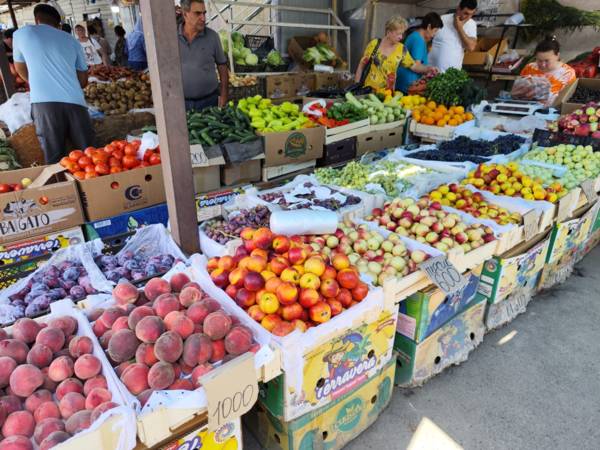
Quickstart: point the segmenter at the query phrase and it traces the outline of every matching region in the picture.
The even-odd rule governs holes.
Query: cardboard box
[[[239,187],[235,189],[225,189],[209,193],[196,196],[195,200],[197,212],[197,219],[199,223],[221,215],[221,211],[222,205],[226,204],[233,198],[243,193],[245,191]]]
[[[161,165],[143,167],[123,172],[90,179],[77,182],[87,220],[94,221],[119,215],[123,213],[148,207],[160,203],[164,203],[166,199]]]
[[[2,172],[0,178],[2,183],[20,183],[25,177],[34,181],[27,189],[0,194],[0,244],[18,241],[35,236],[43,235],[81,225],[84,221],[79,195],[75,183],[69,180],[65,182],[62,173],[64,169],[58,165],[53,165]]]
[[[597,214],[597,205],[591,208],[586,208],[575,213],[576,218],[555,224],[550,235],[550,242],[547,256],[546,263],[554,263],[559,260],[562,256],[568,253],[575,247],[581,244],[586,240],[593,225]]]
[[[341,449],[373,424],[392,399],[395,364],[395,359],[393,359],[372,378],[362,386],[341,396],[328,405],[289,422],[285,422],[272,415],[259,401],[252,411],[244,416],[245,425],[253,433],[263,449],[270,450]]]
[[[484,263],[480,279],[477,296],[491,304],[495,304],[503,300],[516,289],[525,285],[529,280],[543,269],[547,256],[550,243],[550,232],[538,236],[535,240],[521,244],[503,255],[494,257]]]
[[[221,188],[221,180],[220,167],[226,163],[220,145],[215,145],[205,148],[201,145],[192,145],[190,148],[192,159],[192,169],[195,194],[199,194],[215,190]]]
[[[508,41],[504,39],[481,37],[477,41],[477,46],[475,50],[471,52],[469,51],[465,52],[463,62],[463,66],[482,66],[486,68],[490,67],[494,61],[494,57],[497,51],[498,58],[504,53],[508,45]]]
[[[75,227],[69,229],[49,234],[5,244],[0,244],[0,290],[5,289],[36,270],[40,267],[57,251],[68,246],[83,243],[85,239],[80,227]]]
[[[571,102],[570,100],[574,94],[578,86],[582,86],[593,90],[598,92],[599,97],[600,95],[600,79],[590,79],[580,78],[570,85],[565,88],[560,94],[561,100],[560,108],[561,110],[561,114],[568,114],[576,110],[584,107],[584,104]]]
[[[128,212],[109,218],[98,221],[86,223],[83,227],[87,241],[99,238],[104,239],[108,239],[116,236],[129,234],[144,226],[152,224],[162,224],[166,227],[169,220],[168,210],[166,202],[158,205],[134,211]]]
[[[412,387],[419,386],[452,365],[459,364],[465,361],[469,353],[482,342],[485,330],[484,317],[486,303],[482,300],[460,314],[436,331],[425,340],[418,344],[404,336],[396,333],[394,348],[398,353],[395,381],[397,385],[404,387]]]
[[[317,161],[317,166],[322,167],[340,163],[354,159],[356,156],[356,137],[351,137],[346,139],[328,144],[324,146],[323,157]]]
[[[316,90],[316,78],[315,73],[307,73],[301,72],[297,73],[291,74],[294,84],[294,95],[299,96],[304,96],[310,92]]]
[[[526,308],[532,299],[536,292],[538,282],[541,277],[541,271],[536,273],[529,279],[524,287],[519,287],[501,301],[497,303],[488,305],[485,316],[485,323],[487,332],[504,326],[514,320],[517,316],[526,312]]]
[[[325,129],[322,127],[314,127],[294,131],[263,134],[265,153],[264,167],[278,166],[310,161],[322,157],[325,138]]]
[[[295,62],[300,66],[306,70],[312,68],[312,65],[308,63],[304,60],[304,51],[309,48],[315,46],[317,43],[313,37],[307,36],[296,36],[291,38],[288,43],[288,53],[291,59]]]
[[[469,273],[464,275],[468,278],[468,283],[464,288],[449,296],[445,295],[441,289],[434,287],[416,293],[410,296],[404,301],[399,304],[399,316],[396,329],[398,333],[418,343],[422,341],[458,314],[469,307],[474,301],[479,283],[479,276]]]
[[[340,87],[340,75],[337,73],[315,73],[315,90],[326,89],[336,89]]]
[[[229,164],[221,168],[221,182],[223,186],[228,186],[245,183],[250,183],[260,181],[261,177],[261,169],[262,159],[264,159],[264,155],[260,155],[262,156],[242,163]]]
[[[275,99],[292,97],[296,95],[296,87],[294,77],[289,74],[284,74],[282,75],[267,75],[265,79],[266,86],[265,91],[265,96],[268,98]]]
[[[357,149],[356,156],[359,157],[367,153],[379,151],[383,150],[383,135],[386,133],[382,131],[368,131],[370,132],[357,136]]]

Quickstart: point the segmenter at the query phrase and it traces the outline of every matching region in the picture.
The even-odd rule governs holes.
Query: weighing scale
[[[526,116],[531,115],[540,110],[547,110],[549,109],[539,102],[507,99],[498,98],[494,103],[491,103],[484,109],[494,113],[512,115]]]

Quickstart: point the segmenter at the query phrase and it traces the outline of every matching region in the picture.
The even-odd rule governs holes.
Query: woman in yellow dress
[[[407,28],[407,23],[405,19],[401,17],[393,17],[386,23],[385,30],[385,37],[382,39],[374,39],[367,45],[362,58],[358,66],[355,77],[356,82],[363,80],[363,71],[368,70],[364,78],[364,86],[369,86],[375,90],[386,89],[394,90],[397,70],[400,65],[417,73],[423,74],[438,71],[433,67],[424,65],[419,62],[415,62],[409,53],[401,42],[403,35]]]

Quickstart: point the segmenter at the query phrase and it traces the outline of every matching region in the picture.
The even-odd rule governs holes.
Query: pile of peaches
[[[361,281],[356,267],[352,266],[347,255],[338,251],[327,255],[317,250],[308,243],[309,237],[274,235],[269,228],[246,229],[240,234],[244,244],[237,248],[235,255],[209,259],[207,268],[213,282],[222,289],[255,320],[274,335],[285,336],[298,328],[301,332],[325,322],[361,301],[369,294],[368,285]]]

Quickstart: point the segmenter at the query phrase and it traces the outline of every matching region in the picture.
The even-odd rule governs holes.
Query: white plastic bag
[[[273,232],[277,234],[289,235],[326,234],[330,234],[336,232],[338,221],[338,217],[336,213],[331,211],[318,211],[303,209],[304,210],[284,211],[276,211],[271,214],[270,223],[270,227]]]
[[[142,137],[140,146],[138,150],[138,159],[143,160],[146,150],[153,150],[159,146],[159,139],[158,135],[152,132],[145,132]]]
[[[15,132],[25,125],[32,123],[30,97],[29,93],[16,93],[6,102],[0,106],[0,120],[6,124],[11,134]]]
[[[551,83],[545,77],[533,76],[524,76],[517,78],[514,83],[511,92],[512,97],[516,99],[547,101],[551,96]]]

